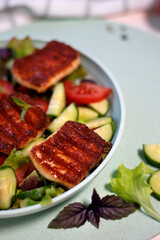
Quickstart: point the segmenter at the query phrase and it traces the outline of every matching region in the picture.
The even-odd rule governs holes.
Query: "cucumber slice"
[[[95,110],[102,116],[106,115],[109,110],[109,103],[108,99],[104,99],[98,102],[88,104],[88,106]]]
[[[11,207],[12,203],[12,199],[16,192],[17,182],[16,176],[14,171],[13,168],[9,167],[1,167],[0,170],[0,209],[6,210],[7,209]]]
[[[65,108],[66,104],[66,98],[64,84],[61,82],[59,82],[55,85],[53,93],[50,100],[47,112],[47,115],[54,116],[59,116],[63,109]]]
[[[88,121],[87,123],[86,121],[86,126],[91,129],[94,129],[104,125],[108,123],[113,122],[113,121],[112,117],[100,117],[102,118],[98,118]]]
[[[78,107],[79,115],[78,121],[82,122],[83,121],[85,122],[93,119],[98,118],[99,114],[95,111],[89,108],[85,107]]]
[[[143,149],[146,159],[153,165],[157,167],[160,167],[160,144],[143,144]]]
[[[29,156],[29,154],[33,146],[34,146],[45,140],[45,138],[41,137],[37,138],[39,139],[34,140],[31,142],[25,147],[21,150],[21,154],[25,157]]]
[[[34,189],[22,192],[19,193],[19,195],[18,193],[16,197],[19,199],[22,199],[29,198],[36,201],[41,200],[42,196],[46,195],[45,194],[45,191],[50,188],[51,188],[51,185],[47,186],[41,187]]]
[[[64,109],[64,111],[58,116],[60,117],[55,118],[51,123],[48,128],[49,131],[53,133],[54,132],[60,128],[65,122],[70,120],[72,121],[76,121],[78,118],[78,109],[75,103],[71,103],[68,107]]]
[[[107,123],[107,124],[100,127],[94,130],[94,132],[95,132],[103,139],[107,142],[111,141],[112,138],[114,134],[114,130],[113,125],[112,123]]]
[[[159,171],[155,171],[157,172],[151,176],[149,182],[150,185],[153,191],[153,195],[159,199],[160,201],[160,170],[157,170]]]

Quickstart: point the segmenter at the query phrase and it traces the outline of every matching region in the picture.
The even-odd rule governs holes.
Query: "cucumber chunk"
[[[106,115],[109,110],[109,103],[108,99],[104,99],[98,102],[88,104],[88,106],[95,110],[102,116]]]
[[[160,170],[157,170],[159,171],[155,171],[157,172],[151,176],[150,179],[149,183],[153,191],[153,195],[159,199],[160,201]]]
[[[64,110],[58,117],[54,119],[48,127],[48,130],[53,133],[54,132],[60,128],[65,122],[70,120],[72,121],[76,121],[78,118],[78,109],[75,103],[71,103],[68,107],[64,109]]]
[[[143,151],[147,160],[154,166],[159,167],[160,167],[160,144],[143,144]]]
[[[14,168],[8,167],[1,167],[0,170],[0,208],[1,210],[5,210],[10,208],[12,204],[12,199],[16,192],[17,185],[17,181],[15,173],[13,169]]]
[[[94,130],[94,132],[95,132],[103,139],[107,142],[111,141],[112,138],[114,134],[114,128],[112,123],[108,123]]]
[[[83,121],[85,122],[93,119],[98,118],[99,114],[95,111],[87,107],[78,107],[79,115],[78,121],[81,121],[79,122]]]
[[[86,126],[91,129],[94,129],[104,125],[108,123],[113,122],[113,121],[112,117],[100,117],[102,118],[98,118],[88,121],[87,123],[86,121]]]
[[[21,150],[21,154],[25,157],[29,156],[29,154],[32,148],[33,147],[41,142],[45,140],[45,138],[41,137],[37,138],[39,139],[34,140],[31,142],[25,147]]]
[[[63,109],[65,108],[66,104],[66,98],[64,84],[62,82],[58,82],[55,86],[53,92],[53,93],[50,100],[47,112],[47,115],[54,116],[59,116]]]

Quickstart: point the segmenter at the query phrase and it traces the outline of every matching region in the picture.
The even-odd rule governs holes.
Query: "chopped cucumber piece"
[[[60,117],[55,118],[51,123],[48,128],[48,129],[50,132],[54,132],[60,128],[65,122],[70,120],[73,121],[77,121],[78,117],[78,109],[75,103],[71,103],[68,107],[64,109],[64,111],[58,116]]]
[[[0,170],[0,209],[6,210],[7,209],[11,207],[12,203],[12,199],[16,192],[17,185],[17,181],[15,173],[13,169],[14,168],[8,167],[1,167]]]
[[[109,103],[108,99],[104,99],[98,102],[88,104],[88,106],[95,110],[102,116],[103,116],[108,112],[109,108]]]
[[[102,118],[98,118],[88,121],[87,123],[86,121],[86,126],[91,129],[94,129],[104,125],[113,121],[112,117],[100,117]]]
[[[25,157],[29,156],[29,154],[32,148],[33,147],[41,142],[45,140],[45,138],[41,137],[37,138],[36,140],[34,140],[31,142],[25,147],[21,150],[21,154]]]
[[[151,176],[150,179],[149,183],[153,191],[154,196],[158,198],[160,201],[160,170],[157,170],[159,171],[155,171],[157,172]]]
[[[103,139],[107,142],[111,141],[112,138],[114,134],[114,130],[113,125],[112,123],[107,123],[107,124],[100,127],[94,130],[94,132],[95,132]]]
[[[160,167],[160,144],[143,144],[143,149],[145,156],[149,162],[153,165],[157,167]]]
[[[85,107],[78,107],[79,115],[78,121],[82,122],[83,121],[85,122],[93,119],[98,118],[99,114],[95,111],[89,108]]]
[[[63,109],[65,108],[66,104],[66,98],[64,84],[61,82],[60,82],[56,84],[54,88],[53,93],[50,100],[47,112],[47,115],[54,116],[59,116]]]

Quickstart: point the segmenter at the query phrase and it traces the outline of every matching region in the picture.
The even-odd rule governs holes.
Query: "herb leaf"
[[[62,210],[56,218],[52,220],[50,224],[49,223],[48,228],[56,228],[56,229],[60,228],[64,228],[64,229],[68,228],[79,227],[85,223],[87,219],[87,208],[82,204],[77,202],[77,203],[70,204]]]
[[[87,220],[97,228],[99,228],[100,218],[101,217],[112,220],[119,219],[123,217],[125,217],[134,212],[137,208],[137,206],[133,203],[128,203],[124,201],[121,197],[118,197],[114,195],[109,196],[109,195],[101,199],[95,189],[93,191],[92,198],[92,202],[87,207],[80,203],[74,203],[69,205],[62,210],[55,219],[54,218],[48,226],[48,228],[65,228],[63,229],[69,228],[78,227],[77,228],[83,225]]]
[[[123,164],[119,166],[118,171],[116,178],[112,178],[111,180],[111,184],[114,192],[121,196],[124,200],[128,201],[132,201],[137,203],[142,206],[146,213],[157,220],[160,221],[160,214],[156,211],[152,205],[150,200],[150,196],[152,192],[150,185],[146,182],[148,175],[152,175],[156,172],[153,170],[142,162],[141,162],[138,167],[137,167],[133,169],[129,169],[124,167]]]
[[[101,199],[100,198],[96,190],[94,188],[92,196],[92,202],[88,207],[88,221],[92,223],[90,224],[92,224],[97,228],[99,228],[100,216],[99,210],[100,204]]]
[[[136,211],[137,207],[133,202],[126,202],[120,197],[114,196],[116,195],[113,195],[109,196],[103,197],[101,201],[99,210],[100,216],[106,219],[110,219],[114,220],[116,219],[120,219],[127,216],[135,211]]]
[[[25,120],[24,118],[26,113],[28,109],[28,108],[32,108],[33,106],[28,104],[20,99],[12,96],[13,101],[19,106],[22,107],[21,117],[22,121],[26,121]]]

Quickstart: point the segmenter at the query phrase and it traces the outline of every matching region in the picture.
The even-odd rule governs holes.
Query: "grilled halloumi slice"
[[[37,170],[46,178],[49,180],[60,183],[69,189],[73,187],[78,184],[81,180],[85,178],[89,171],[98,164],[101,159],[102,155],[105,151],[105,150],[109,151],[111,147],[111,143],[107,143],[94,132],[87,127],[83,124],[76,122],[68,121],[55,133],[50,136],[44,141],[37,145],[33,147],[30,153],[30,157]]]
[[[46,116],[46,115],[40,107],[34,106],[28,109],[25,115],[25,120],[24,122],[21,118],[22,107],[18,106],[14,101],[12,97],[18,98],[19,99],[30,105],[33,105],[33,100],[28,96],[23,94],[17,93],[13,93],[9,95],[0,103],[0,152],[5,153],[3,154],[9,155],[12,149],[14,148],[18,149],[22,148],[27,145],[30,141],[40,136],[48,126],[49,120]]]
[[[31,55],[15,60],[12,69],[13,75],[16,81],[22,85],[35,90],[40,93],[41,92],[45,92],[46,90],[71,73],[80,65],[80,54],[75,50],[71,47],[63,43],[55,41],[50,41],[43,49],[36,51]]]

